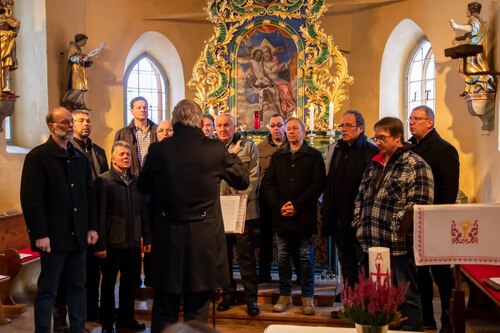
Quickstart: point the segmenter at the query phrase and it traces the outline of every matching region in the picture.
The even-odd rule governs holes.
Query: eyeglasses
[[[170,128],[165,129],[161,128],[162,129],[158,129],[157,132],[158,133],[160,134],[164,132],[166,133],[170,133],[173,132],[173,129],[168,129]]]
[[[280,128],[281,128],[285,125],[282,123],[279,123],[275,124],[269,124],[268,127],[271,128],[277,128],[275,127]]]
[[[59,124],[66,127],[75,123],[74,122],[73,120],[62,120],[64,121],[56,122],[51,122],[49,123],[55,124]]]
[[[379,141],[382,143],[384,143],[392,136],[379,135],[377,135],[373,137],[372,140],[376,142]]]
[[[424,117],[409,117],[408,120],[408,122],[414,121],[427,120],[431,119],[432,118]]]
[[[337,126],[341,129],[346,128],[346,129],[350,129],[354,127],[358,127],[358,125],[356,124],[344,123],[342,123]]]

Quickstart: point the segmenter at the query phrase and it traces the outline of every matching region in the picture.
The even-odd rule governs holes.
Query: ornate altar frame
[[[205,9],[209,19],[214,25],[214,33],[205,44],[204,48],[193,69],[193,77],[187,85],[196,90],[195,100],[204,111],[229,112],[234,115],[238,116],[237,83],[237,72],[238,68],[237,53],[247,33],[258,26],[273,26],[283,30],[293,39],[297,51],[296,66],[293,70],[296,75],[296,84],[293,88],[295,93],[296,108],[293,114],[303,119],[309,127],[310,121],[309,106],[314,105],[314,126],[316,131],[332,130],[328,125],[330,112],[340,109],[341,103],[347,99],[346,84],[353,84],[354,78],[348,74],[346,59],[334,44],[332,37],[326,34],[321,27],[320,19],[327,9],[324,0],[209,0]],[[331,111],[331,101],[334,106]]]

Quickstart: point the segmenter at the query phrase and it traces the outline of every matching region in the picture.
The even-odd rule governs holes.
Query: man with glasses
[[[259,283],[269,282],[272,280],[271,275],[271,265],[273,258],[273,244],[272,221],[272,213],[265,197],[262,192],[262,181],[267,170],[273,153],[280,149],[287,141],[285,133],[285,124],[283,116],[279,114],[273,114],[270,118],[267,126],[270,132],[264,140],[256,146],[259,152],[260,172],[260,177],[259,181],[260,187],[259,204],[261,217],[260,222],[259,247],[260,247],[259,258],[259,272],[258,279]]]
[[[88,244],[95,244],[98,238],[99,225],[97,219],[95,191],[92,179],[92,172],[89,162],[73,146],[70,141],[74,134],[73,116],[66,108],[59,107],[50,111],[45,118],[50,132],[48,141],[32,149],[26,156],[23,168],[20,191],[22,207],[33,251],[39,251],[41,268],[34,307],[35,332],[50,333],[52,308],[60,275],[63,270],[67,281],[67,302],[70,314],[70,324],[71,332],[83,332],[85,328],[86,313],[85,266],[86,251]]]
[[[130,144],[132,151],[132,165],[131,170],[134,175],[138,176],[151,143],[157,142],[157,137],[156,133],[157,129],[157,125],[147,117],[149,113],[147,100],[143,96],[139,96],[132,99],[130,103],[130,111],[133,116],[133,119],[129,125],[117,131],[115,137],[115,141],[124,141]]]
[[[366,257],[370,247],[388,247],[390,251],[391,272],[395,284],[409,283],[409,288],[400,309],[403,317],[408,317],[402,324],[402,330],[409,331],[421,331],[423,327],[422,310],[417,282],[417,275],[413,252],[413,240],[411,234],[400,234],[399,229],[404,216],[415,204],[432,204],[434,195],[434,184],[432,172],[430,168],[423,159],[411,150],[412,145],[404,142],[404,132],[403,123],[398,118],[386,117],[378,121],[374,126],[376,143],[381,153],[374,156],[363,176],[355,203],[354,219],[352,225],[356,230],[356,234]]]
[[[412,136],[409,141],[415,145],[413,151],[420,155],[430,166],[434,175],[435,187],[434,204],[451,204],[455,203],[459,187],[459,157],[455,148],[449,143],[441,138],[434,127],[434,113],[432,109],[423,105],[412,109],[409,120],[409,126]],[[429,266],[418,266],[418,285],[423,309],[424,329],[436,329],[436,325],[432,303],[433,299],[433,279],[438,286],[441,303],[441,328],[440,333],[451,332],[451,327],[449,315],[451,293],[454,283],[452,271],[450,265],[433,265]]]
[[[323,236],[333,236],[338,252],[339,261],[341,265],[342,273],[345,282],[352,286],[357,282],[359,271],[358,267],[362,257],[362,251],[351,223],[353,219],[354,205],[363,173],[374,155],[378,154],[378,148],[368,140],[365,134],[365,122],[361,113],[356,110],[347,110],[343,114],[340,126],[342,138],[328,148],[326,160],[327,184],[324,192],[322,208],[323,224]]]
[[[172,124],[169,120],[165,120],[161,122],[160,123],[156,131],[157,135],[157,141],[161,141],[166,138],[172,137],[174,134]]]

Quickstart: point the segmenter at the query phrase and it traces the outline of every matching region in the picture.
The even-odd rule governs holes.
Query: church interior
[[[2,125],[0,136],[0,212],[7,215],[15,211],[22,213],[20,202],[20,183],[24,159],[29,150],[47,140],[49,136],[45,119],[48,110],[59,105],[66,90],[68,45],[79,32],[89,37],[84,50],[86,54],[104,42],[104,47],[87,70],[88,90],[85,94],[85,102],[92,115],[92,140],[104,148],[109,155],[116,131],[130,122],[129,102],[131,94],[135,92],[131,78],[135,71],[141,72],[139,62],[146,58],[164,92],[158,102],[150,103],[160,111],[151,116],[157,121],[170,118],[174,106],[183,98],[194,99],[200,96],[195,87],[189,83],[206,44],[213,36],[216,25],[208,20],[207,0],[166,1],[162,0],[15,0],[13,15],[22,22],[16,40],[16,51],[19,68],[10,73],[10,86],[17,97],[13,113]],[[320,28],[329,35],[346,60],[349,75],[353,78],[352,84],[345,85],[345,99],[336,103],[333,124],[338,125],[344,110],[353,109],[361,111],[365,117],[367,137],[374,136],[373,125],[384,116],[397,117],[407,126],[411,103],[428,104],[436,111],[435,126],[442,137],[458,150],[460,161],[460,190],[465,203],[500,203],[500,164],[499,97],[495,95],[488,106],[478,106],[480,112],[487,108],[489,120],[473,114],[468,96],[460,96],[464,90],[464,76],[457,70],[458,60],[445,55],[445,49],[453,47],[452,40],[461,34],[450,27],[450,20],[466,23],[467,0],[324,0],[327,9],[319,19]],[[489,44],[485,47],[491,71],[498,69],[500,62],[500,50],[496,36],[500,30],[500,0],[478,0],[482,5],[481,16],[488,25]],[[411,64],[422,61],[428,66],[430,60],[435,71],[423,70],[411,79]],[[297,105],[299,116],[306,114],[308,100],[302,99]],[[319,128],[329,120],[326,115],[315,124]],[[500,329],[495,323],[484,331],[491,332]],[[0,332],[11,332],[7,326],[0,325]],[[421,81],[432,80],[422,91]],[[497,246],[490,250],[494,253],[500,251]],[[469,332],[482,332],[468,327]]]

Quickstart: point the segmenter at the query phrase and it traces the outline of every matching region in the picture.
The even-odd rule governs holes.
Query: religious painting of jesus
[[[297,112],[297,47],[291,36],[279,26],[269,25],[262,25],[253,28],[244,36],[238,48],[236,60],[237,84],[236,94],[237,100],[238,123],[249,129],[258,129],[269,121],[270,116],[277,113],[282,115],[285,119]]]

